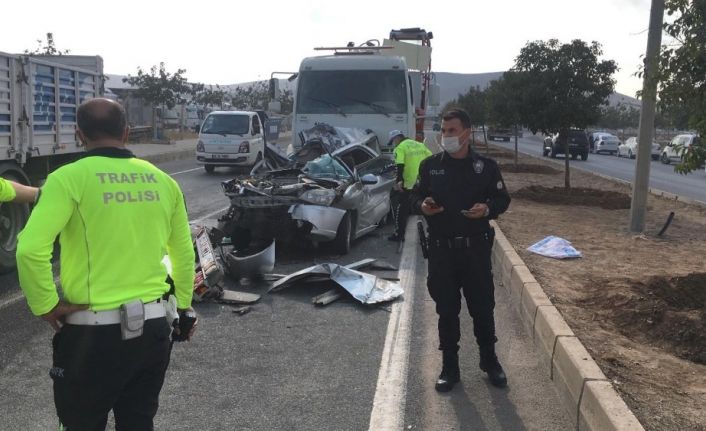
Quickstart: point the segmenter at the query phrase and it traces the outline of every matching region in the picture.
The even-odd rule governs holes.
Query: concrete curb
[[[640,423],[619,395],[580,341],[573,332],[497,225],[493,223],[496,232],[492,258],[495,277],[510,294],[512,304],[516,309],[525,328],[532,335],[537,352],[549,378],[553,381],[563,403],[569,413],[575,420],[577,430],[604,431],[645,431]]]

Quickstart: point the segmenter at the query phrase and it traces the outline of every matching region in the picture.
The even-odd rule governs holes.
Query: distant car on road
[[[630,137],[622,144],[618,145],[617,156],[620,157],[627,157],[633,159],[636,157],[638,149],[638,144],[637,137]],[[661,149],[659,143],[653,142],[651,146],[651,156],[652,160],[658,160],[660,156]]]
[[[506,128],[494,127],[489,127],[486,134],[489,141],[493,141],[497,139],[509,142],[514,135],[514,134],[510,129]]]
[[[614,135],[606,133],[601,133],[595,134],[593,145],[590,152],[597,154],[604,153],[612,154],[616,154],[618,150],[618,146],[620,145],[620,141],[618,137]]]
[[[702,145],[699,136],[692,134],[681,134],[674,137],[670,143],[662,149],[660,157],[661,162],[665,164],[670,164],[672,161],[681,162],[683,152],[688,151],[692,145]]]
[[[575,160],[579,155],[582,161],[587,160],[589,151],[589,143],[587,135],[583,129],[570,129],[566,138],[567,138],[569,150],[569,155]],[[546,137],[543,144],[543,155],[556,158],[557,154],[564,154],[565,151],[563,141],[558,133],[551,136]]]

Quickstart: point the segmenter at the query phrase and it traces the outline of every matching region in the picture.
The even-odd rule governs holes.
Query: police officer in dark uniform
[[[444,113],[441,128],[442,137],[441,144],[444,151],[423,161],[419,170],[419,181],[413,192],[412,203],[426,218],[429,229],[428,291],[436,304],[440,345],[443,356],[443,367],[435,387],[438,392],[448,392],[460,379],[458,356],[460,332],[461,289],[473,321],[474,333],[479,349],[481,370],[487,373],[491,384],[503,388],[508,382],[495,353],[494,345],[496,341],[494,318],[494,287],[491,269],[491,250],[495,233],[488,222],[507,210],[510,199],[497,164],[491,159],[481,156],[470,149],[471,124],[469,115],[463,110],[455,109]]]

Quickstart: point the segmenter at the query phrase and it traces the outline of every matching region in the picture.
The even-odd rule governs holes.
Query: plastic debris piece
[[[572,246],[570,242],[562,238],[554,236],[549,236],[527,248],[528,251],[547,257],[558,259],[582,258],[582,254]]]

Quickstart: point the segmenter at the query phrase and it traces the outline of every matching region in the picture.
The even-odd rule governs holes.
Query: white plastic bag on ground
[[[572,246],[570,242],[562,238],[554,236],[549,236],[534,244],[527,249],[529,251],[544,256],[552,258],[561,259],[578,258],[582,257],[581,253]]]

